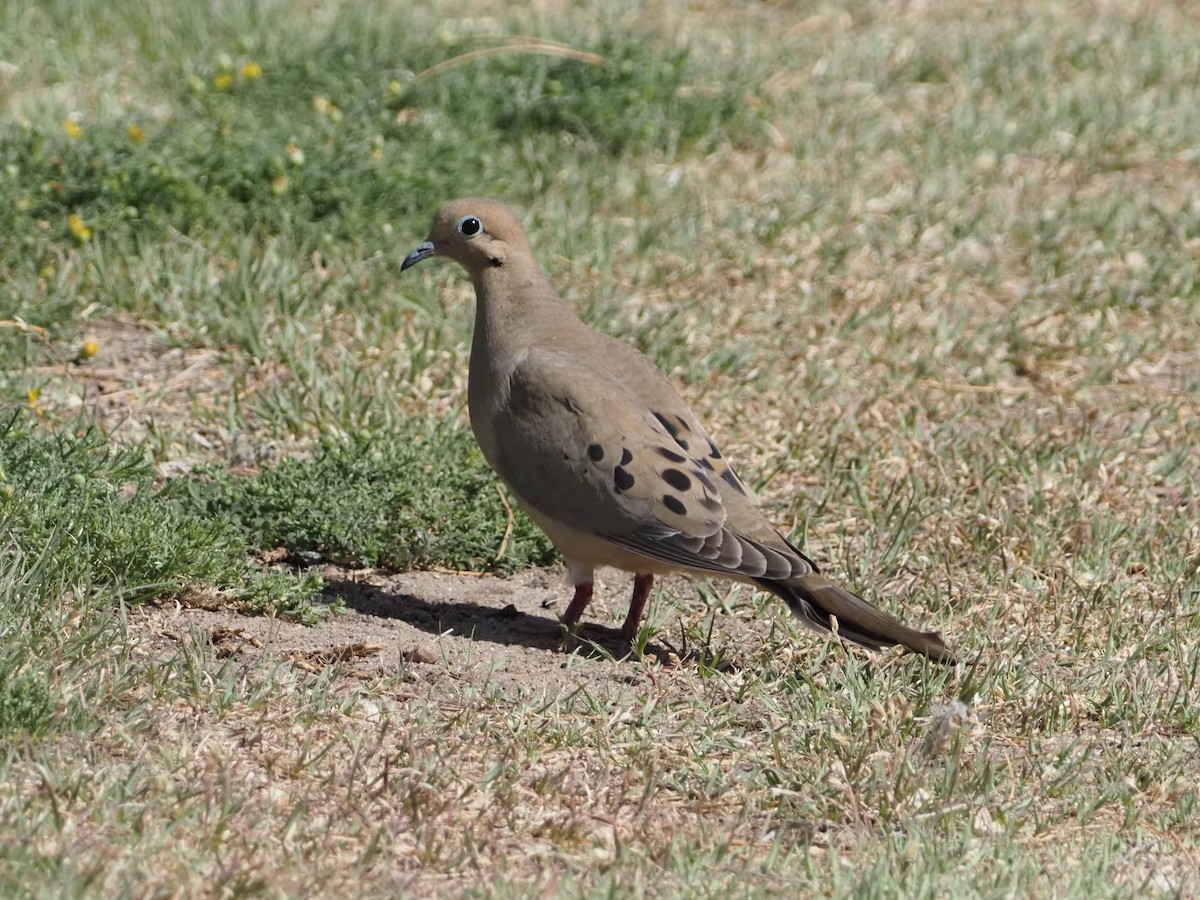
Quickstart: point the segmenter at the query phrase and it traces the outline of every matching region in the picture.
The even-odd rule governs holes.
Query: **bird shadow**
[[[637,655],[618,629],[590,623],[584,624],[577,635],[570,635],[556,618],[525,613],[512,604],[499,608],[464,600],[431,601],[410,593],[390,591],[375,585],[349,580],[326,580],[324,594],[332,600],[341,600],[347,608],[365,615],[402,622],[436,637],[447,633],[510,647],[517,646],[540,650],[571,652],[590,658],[610,658],[616,660],[635,660]],[[679,657],[674,650],[651,640],[642,648],[642,655],[660,662],[678,664]]]

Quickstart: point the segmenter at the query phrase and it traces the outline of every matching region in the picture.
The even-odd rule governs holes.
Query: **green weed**
[[[15,559],[36,561],[39,571],[53,571],[68,584],[82,581],[108,590],[115,602],[135,602],[174,596],[188,584],[204,584],[228,591],[234,601],[244,595],[254,608],[304,618],[312,615],[310,604],[320,582],[266,574],[247,564],[247,543],[229,520],[191,515],[165,499],[155,487],[155,469],[141,449],[112,449],[95,432],[78,437],[67,434],[39,435],[11,416],[0,431],[0,485],[3,507],[0,511]]]
[[[533,565],[547,565],[555,559],[553,547],[519,509],[508,519],[497,481],[467,433],[454,427],[427,427],[418,423],[402,431],[358,434],[348,439],[324,438],[307,459],[287,459],[253,477],[239,478],[214,468],[198,473],[198,478],[174,482],[171,492],[187,510],[237,524],[257,546],[315,553],[346,565],[386,567],[397,571],[434,565],[459,569],[509,571]]]

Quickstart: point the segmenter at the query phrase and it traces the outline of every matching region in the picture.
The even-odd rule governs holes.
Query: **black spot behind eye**
[[[459,233],[467,237],[471,237],[477,235],[483,230],[483,226],[481,222],[477,217],[468,215],[462,218],[456,226]]]

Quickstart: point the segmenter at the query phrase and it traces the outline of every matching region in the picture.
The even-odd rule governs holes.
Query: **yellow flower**
[[[402,86],[399,80],[394,79],[389,81],[388,86],[389,91],[393,96],[397,97],[401,94]]]
[[[64,128],[69,139],[73,141],[83,137],[83,131],[74,117],[68,117],[64,122]]]
[[[71,232],[71,236],[81,243],[92,238],[92,229],[88,228],[84,223],[83,218],[79,213],[72,213],[67,220],[67,230]]]
[[[136,123],[128,125],[127,134],[128,138],[135,143],[139,143],[144,141],[146,136],[144,130]]]
[[[79,352],[79,359],[84,360],[91,359],[97,355],[100,348],[98,342],[93,340],[89,340],[84,342]]]
[[[241,67],[241,76],[246,80],[256,80],[262,77],[263,71],[260,65],[256,62],[248,62]]]
[[[233,86],[233,75],[228,72],[221,72],[214,76],[212,80],[212,84],[214,89],[222,92],[227,91]]]
[[[316,112],[321,115],[326,116],[333,121],[340,121],[342,117],[342,113],[336,104],[327,97],[320,95],[313,96],[313,107]]]
[[[294,144],[289,143],[286,148],[286,154],[289,162],[293,165],[299,167],[303,165],[305,161],[305,155],[302,149]]]
[[[29,388],[27,394],[27,405],[29,409],[41,412],[40,411],[39,406],[40,393],[40,389],[36,388]]]

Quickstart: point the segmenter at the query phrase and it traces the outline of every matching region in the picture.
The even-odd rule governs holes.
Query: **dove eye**
[[[472,237],[483,231],[483,227],[482,223],[477,217],[468,215],[462,218],[458,223],[456,227],[458,232],[466,237]]]

